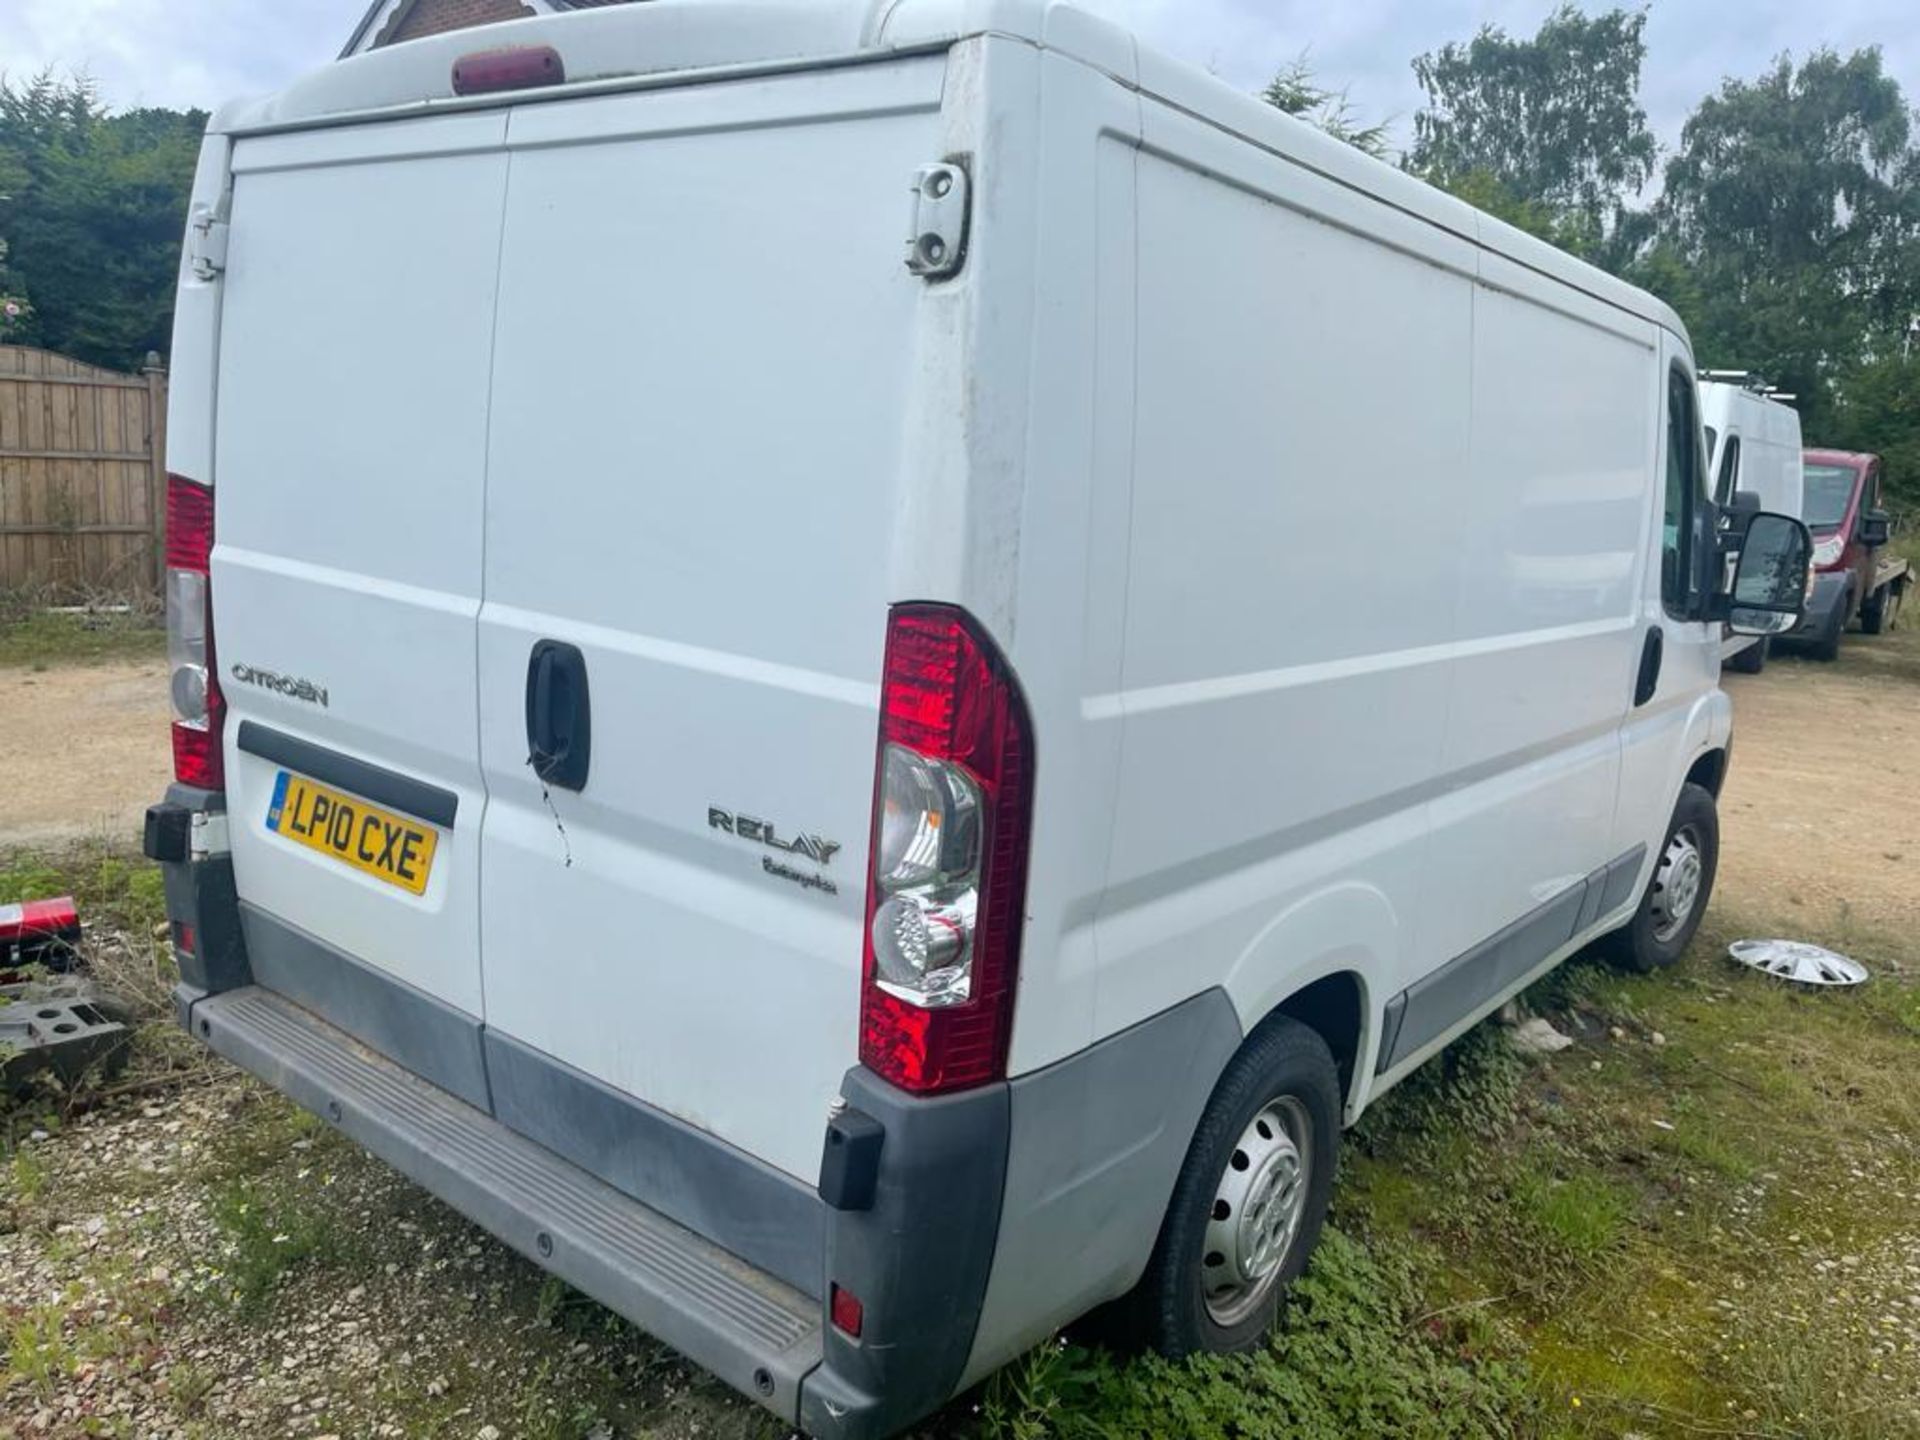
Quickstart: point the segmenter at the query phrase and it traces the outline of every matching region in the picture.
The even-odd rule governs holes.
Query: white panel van
[[[354,58],[215,119],[196,179],[175,339],[168,549],[177,782],[148,818],[147,850],[164,864],[185,1025],[526,1254],[816,1435],[889,1435],[1096,1305],[1169,1355],[1255,1345],[1322,1226],[1343,1125],[1501,1001],[1592,940],[1650,968],[1685,948],[1711,892],[1731,715],[1717,684],[1721,622],[1772,631],[1797,620],[1808,544],[1796,522],[1755,519],[1726,595],[1686,335],[1664,305],[1050,0],[656,0],[423,40]]]
[[[1709,372],[1698,384],[1708,466],[1716,505],[1729,514],[1738,508],[1736,497],[1749,506],[1803,520],[1803,443],[1799,413],[1772,391],[1756,388],[1748,376],[1734,372]],[[1733,634],[1723,642],[1722,658],[1727,667],[1746,673],[1759,673],[1769,655],[1770,637]]]

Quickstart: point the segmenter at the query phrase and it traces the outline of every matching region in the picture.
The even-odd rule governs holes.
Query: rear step
[[[797,1417],[800,1380],[821,1361],[821,1304],[662,1216],[383,1057],[289,1001],[256,985],[195,1002],[189,1024],[211,1048],[283,1092],[541,1266],[612,1309],[792,1423]]]

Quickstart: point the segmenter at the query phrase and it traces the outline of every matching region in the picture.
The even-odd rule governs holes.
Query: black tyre
[[[1286,1290],[1303,1271],[1324,1224],[1337,1162],[1341,1109],[1337,1071],[1325,1041],[1313,1030],[1278,1015],[1258,1026],[1229,1064],[1204,1111],[1173,1193],[1147,1272],[1115,1316],[1124,1338],[1176,1359],[1197,1352],[1228,1353],[1253,1349],[1271,1329]]]
[[[1808,647],[1808,653],[1813,659],[1824,662],[1831,662],[1837,659],[1840,649],[1848,606],[1844,601],[1835,610],[1831,619],[1818,636]]]
[[[1709,903],[1717,870],[1718,840],[1717,808],[1713,795],[1701,785],[1685,783],[1646,890],[1630,924],[1603,938],[1601,946],[1611,959],[1622,966],[1645,974],[1671,965],[1681,957],[1696,933]]]
[[[1879,635],[1894,628],[1900,599],[1896,585],[1889,584],[1880,588],[1862,605],[1860,614],[1862,630],[1867,635]]]
[[[1770,651],[1771,637],[1762,636],[1751,645],[1737,653],[1728,663],[1727,668],[1741,674],[1758,674],[1764,670]]]

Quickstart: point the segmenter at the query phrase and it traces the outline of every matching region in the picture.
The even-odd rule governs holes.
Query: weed
[[[1584,1172],[1561,1178],[1545,1167],[1531,1166],[1521,1171],[1510,1194],[1521,1220],[1537,1228],[1562,1252],[1574,1259],[1587,1262],[1599,1260],[1618,1245],[1634,1206],[1630,1197],[1620,1186],[1598,1175]]]
[[[333,1259],[339,1252],[338,1234],[332,1215],[322,1207],[309,1207],[266,1186],[247,1180],[235,1180],[214,1194],[211,1214],[225,1241],[224,1272],[232,1298],[243,1311],[260,1308],[286,1274],[306,1261]]]
[[[23,1145],[14,1151],[10,1164],[12,1195],[18,1201],[31,1202],[41,1194],[47,1182],[47,1171],[44,1163],[33,1149]]]
[[[54,1305],[39,1305],[26,1310],[12,1322],[9,1339],[9,1373],[26,1384],[43,1398],[50,1396],[60,1381],[71,1375],[78,1359],[66,1336],[64,1313]]]
[[[1518,1369],[1487,1350],[1494,1333],[1478,1317],[1455,1319],[1422,1310],[1420,1274],[1424,1264],[1402,1246],[1381,1238],[1366,1246],[1330,1227],[1269,1346],[1253,1356],[1168,1362],[1154,1356],[1126,1363],[1105,1352],[1056,1343],[1036,1351],[991,1380],[981,1395],[978,1440],[1101,1440],[1115,1436],[1180,1435],[1205,1440],[1258,1436],[1327,1440],[1358,1435],[1391,1435],[1416,1440],[1506,1433],[1538,1410]]]
[[[181,1361],[171,1366],[167,1373],[167,1391],[182,1416],[191,1417],[199,1415],[216,1383],[216,1375],[190,1361]]]

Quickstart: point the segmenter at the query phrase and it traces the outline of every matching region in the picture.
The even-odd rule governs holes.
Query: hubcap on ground
[[[1655,873],[1651,898],[1655,939],[1665,942],[1686,925],[1699,901],[1704,875],[1704,857],[1695,829],[1690,825],[1681,828],[1671,836]]]
[[[1217,1324],[1230,1327],[1246,1319],[1267,1299],[1298,1236],[1311,1180],[1311,1127],[1303,1104],[1283,1095],[1261,1108],[1239,1138],[1219,1181],[1202,1251],[1202,1277],[1208,1313]]]

